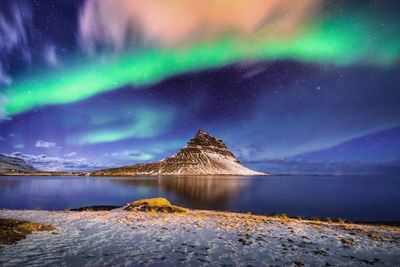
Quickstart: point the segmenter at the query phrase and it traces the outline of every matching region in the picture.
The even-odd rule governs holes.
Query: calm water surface
[[[371,221],[400,222],[400,177],[390,176],[273,176],[269,177],[169,177],[153,178],[149,177],[135,178],[95,177],[0,177],[0,208],[15,209],[40,209],[59,210],[94,205],[123,205],[136,199],[154,197],[165,197],[175,204],[192,208],[232,211],[242,211],[263,214],[287,214],[291,216],[330,218],[344,218],[356,221]]]

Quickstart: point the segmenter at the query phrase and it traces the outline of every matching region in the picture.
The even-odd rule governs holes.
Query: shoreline
[[[312,223],[314,222],[319,224],[324,223],[332,225],[339,224],[359,225],[362,226],[395,227],[400,229],[400,221],[359,221],[349,220],[345,218],[332,219],[330,218],[307,217],[295,216],[290,216],[286,214],[269,214],[255,213],[248,211],[234,211],[216,210],[198,209],[194,209],[186,208],[191,211],[201,212],[205,212],[224,213],[234,215],[239,215],[258,216],[272,219],[277,218],[286,218],[292,220],[296,220],[304,222]],[[104,211],[108,212],[110,211],[119,210],[126,206],[109,205],[105,204],[106,205],[100,205],[86,206],[75,208],[54,210],[44,209],[16,209],[0,208],[0,213],[3,211],[37,211],[60,212],[100,212]]]
[[[189,215],[197,214],[220,215],[224,215],[242,217],[253,217],[262,218],[268,220],[285,221],[290,220],[290,221],[321,225],[334,226],[350,225],[351,226],[390,227],[397,228],[400,232],[400,222],[362,221],[355,221],[344,219],[335,219],[313,218],[293,216],[289,216],[286,214],[262,214],[240,211],[241,212],[232,211],[197,209],[184,208],[188,211]],[[139,212],[137,211],[126,211],[122,210],[127,206],[101,205],[97,205],[93,206],[87,206],[83,207],[59,210],[35,209],[14,209],[0,208],[0,216],[2,212],[39,212],[62,213],[81,213],[86,212],[90,213],[109,212]],[[168,212],[163,214],[169,214]]]
[[[12,172],[8,173],[0,173],[0,177],[3,176],[42,176],[84,176],[82,175],[77,173],[61,172],[43,172],[25,173],[17,173]]]
[[[384,225],[369,225],[340,222],[329,222],[291,218],[284,216],[268,216],[240,213],[200,210],[188,210],[185,214],[127,211],[120,208],[107,211],[54,211],[32,210],[0,210],[0,218],[14,218],[55,225],[56,230],[52,232],[41,232],[30,235],[13,246],[0,247],[0,265],[11,261],[17,265],[27,263],[38,264],[71,264],[75,263],[92,265],[123,264],[133,265],[150,264],[181,265],[195,264],[260,265],[306,266],[319,265],[394,265],[400,263],[400,227]],[[40,247],[45,245],[45,249],[33,256],[25,250],[29,247]]]
[[[16,173],[13,172],[9,173],[0,173],[0,177],[3,176],[70,176],[93,177],[124,177],[128,178],[149,177],[170,177],[168,176],[175,177],[232,177],[244,177],[249,176],[254,177],[277,176],[271,173],[259,174],[177,174],[151,174],[147,173],[131,175],[111,175],[113,174],[107,175],[94,175],[89,172],[82,172],[78,173],[68,172],[46,172],[24,173]]]

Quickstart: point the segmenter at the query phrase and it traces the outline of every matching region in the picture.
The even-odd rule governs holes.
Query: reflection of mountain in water
[[[248,179],[241,177],[233,177],[197,176],[178,177],[163,177],[156,179],[147,178],[143,179],[129,179],[117,180],[127,185],[140,186],[157,187],[169,193],[173,193],[186,204],[190,207],[194,208],[213,209],[226,209],[229,204],[229,201],[242,189],[250,183]]]
[[[170,179],[160,179],[160,184],[166,191],[175,193],[179,197],[189,202],[189,204],[195,208],[206,208],[219,209],[227,206],[229,202],[242,188],[248,184],[248,180],[236,177],[230,178],[200,177],[180,177],[182,178]]]
[[[0,180],[0,187],[2,190],[9,191],[15,188],[17,188],[21,185],[21,181],[20,180],[6,179],[2,180]],[[5,178],[7,178],[6,176]]]

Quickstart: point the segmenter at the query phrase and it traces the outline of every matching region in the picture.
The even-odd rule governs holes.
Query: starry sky
[[[0,153],[19,157],[42,170],[89,170],[159,160],[172,155],[201,128],[222,139],[244,165],[262,171],[291,174],[399,174],[400,167],[400,22],[398,1],[346,0],[305,0],[301,1],[269,0],[163,0],[129,1],[125,0],[13,1],[0,1]]]

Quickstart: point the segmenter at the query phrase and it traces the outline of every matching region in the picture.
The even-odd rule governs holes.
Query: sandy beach
[[[92,211],[74,212],[30,210],[0,210],[0,218],[14,218],[54,225],[55,230],[34,233],[13,245],[0,245],[0,266],[42,266],[46,265],[71,266],[134,266],[138,265],[163,266],[177,265],[264,266],[395,266],[400,264],[400,227],[378,226],[303,220],[284,217],[271,217],[222,212],[190,210],[186,213],[149,213],[137,211],[128,212],[121,209],[107,211]]]

